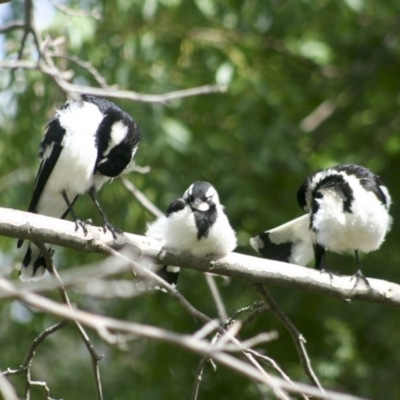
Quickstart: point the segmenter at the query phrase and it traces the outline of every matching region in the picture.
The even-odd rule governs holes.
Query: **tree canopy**
[[[139,125],[143,136],[135,160],[138,170],[124,176],[163,212],[171,201],[180,196],[194,180],[210,181],[217,189],[238,239],[237,253],[254,254],[248,239],[256,233],[279,225],[303,214],[296,201],[296,191],[307,175],[316,170],[337,164],[356,163],[367,167],[380,176],[392,194],[393,227],[381,249],[360,258],[365,275],[393,282],[400,281],[398,239],[400,234],[397,175],[400,150],[399,84],[400,56],[399,28],[400,3],[357,0],[274,1],[184,0],[119,0],[115,1],[71,0],[62,3],[33,1],[32,23],[58,70],[73,84],[156,95],[212,85],[211,93],[160,101],[111,99],[130,114]],[[350,303],[289,288],[268,285],[271,294],[307,340],[307,352],[323,387],[367,398],[400,399],[398,372],[398,310],[378,304],[354,301]],[[7,29],[7,25],[24,20],[30,0],[17,0],[0,5],[0,85],[0,207],[26,210],[38,167],[37,149],[47,122],[69,96],[50,74],[33,66],[39,57],[33,35],[28,34],[23,48],[24,24]],[[179,399],[190,398],[200,357],[174,346],[137,337],[120,348],[107,345],[88,330],[97,352],[105,354],[100,366],[104,399]],[[54,398],[77,399],[94,398],[90,358],[74,327],[69,325],[48,337],[38,349],[32,371],[33,379],[46,381]],[[202,326],[166,293],[156,292],[133,298],[93,296],[72,289],[70,299],[78,308],[120,319],[150,324],[188,335]],[[22,362],[34,338],[47,327],[60,321],[54,316],[36,311],[17,300],[1,301],[0,369],[17,368]],[[258,346],[261,352],[274,359],[292,380],[308,382],[289,334],[271,312],[266,312],[239,333],[244,340],[261,332],[278,331],[278,339]],[[133,198],[119,178],[98,193],[109,220],[124,231],[142,235],[148,222],[155,218]],[[219,365],[216,372],[207,362],[198,398],[264,398],[254,383]],[[183,269],[178,288],[187,299],[210,318],[219,318],[207,281],[199,271]],[[257,292],[240,280],[217,277],[216,281],[229,316],[259,299]],[[16,268],[24,253],[16,249],[15,239],[0,237],[0,274],[17,280]],[[59,271],[103,260],[103,255],[58,248],[54,260]],[[348,276],[354,272],[354,256],[328,253],[328,267]],[[82,196],[76,203],[77,213],[100,224],[89,198]],[[17,375],[8,377],[22,397],[24,380]],[[33,63],[27,68],[11,68],[19,59]],[[32,399],[42,397],[42,388],[35,388]],[[57,292],[45,295],[58,301]]]

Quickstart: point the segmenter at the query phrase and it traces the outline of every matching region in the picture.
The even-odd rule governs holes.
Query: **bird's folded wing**
[[[49,123],[47,132],[42,141],[40,147],[40,156],[43,158],[36,178],[33,194],[28,208],[28,212],[36,213],[38,204],[50,175],[53,169],[56,164],[62,150],[62,146],[61,143],[65,133],[65,130],[60,125],[58,118],[54,118]],[[24,241],[20,239],[17,243],[17,247],[21,247]]]
[[[313,258],[313,246],[311,236],[309,215],[307,214],[286,223],[278,227],[258,234],[250,239],[251,246],[264,258],[265,258],[302,265],[308,264]]]

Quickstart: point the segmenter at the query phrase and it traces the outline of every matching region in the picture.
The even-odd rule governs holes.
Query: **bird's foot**
[[[369,288],[370,290],[370,284],[368,280],[359,269],[355,274],[351,276],[350,280],[351,282],[354,278],[355,279],[355,283],[353,287],[352,291],[357,287],[360,280],[362,280],[365,284],[368,290]]]
[[[90,219],[87,219],[83,222],[87,225],[93,225],[93,220],[89,218]]]
[[[333,278],[336,274],[336,276],[340,276],[340,274],[334,271],[328,269],[322,268],[320,271],[320,273],[327,273],[329,275],[330,281],[330,285],[332,285]]]
[[[83,221],[78,218],[76,218],[75,221],[75,231],[78,231],[79,227],[81,227],[83,231],[85,236],[87,235],[88,231],[86,226],[86,222]]]
[[[103,230],[105,234],[107,230],[111,232],[112,235],[114,240],[118,239],[117,238],[117,234],[123,235],[123,231],[121,229],[113,227],[108,221],[104,221],[103,226]]]

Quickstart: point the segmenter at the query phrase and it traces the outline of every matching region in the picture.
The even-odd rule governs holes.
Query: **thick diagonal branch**
[[[71,248],[83,252],[105,252],[98,243],[106,244],[115,249],[119,249],[126,246],[134,249],[139,257],[148,257],[156,259],[158,263],[165,265],[174,265],[203,272],[209,272],[242,280],[250,284],[269,284],[287,287],[325,296],[337,298],[343,301],[361,300],[400,308],[400,285],[391,282],[369,278],[370,290],[361,285],[355,288],[350,276],[332,276],[312,269],[289,264],[236,253],[232,253],[222,259],[214,261],[196,258],[189,255],[177,254],[162,248],[160,242],[142,236],[126,233],[114,241],[110,232],[104,233],[101,227],[89,227],[89,233],[85,236],[81,231],[75,232],[75,224],[71,222],[10,209],[0,208],[0,235],[16,238],[27,239]]]

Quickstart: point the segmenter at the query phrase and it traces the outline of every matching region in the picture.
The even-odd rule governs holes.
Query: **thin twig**
[[[59,10],[67,15],[74,17],[87,17],[92,18],[99,21],[101,20],[101,16],[97,7],[92,10],[91,12],[87,12],[80,10],[76,10],[69,8],[55,0],[50,0],[53,5]]]
[[[229,325],[241,314],[249,311],[258,310],[258,309],[266,307],[265,302],[260,300],[258,300],[251,304],[251,305],[243,307],[236,311],[227,321],[226,325]]]
[[[97,331],[106,329],[112,332],[128,333],[171,344],[204,356],[211,357],[217,362],[239,373],[244,376],[268,386],[272,383],[274,387],[293,393],[298,393],[297,389],[287,382],[279,378],[272,376],[268,379],[259,370],[227,353],[216,350],[214,346],[207,341],[194,339],[191,335],[185,335],[152,326],[120,320],[75,309],[71,309],[67,305],[58,303],[54,301],[26,290],[19,290],[8,280],[0,277],[0,291],[8,293],[8,297],[16,298],[29,305],[53,315],[73,321],[77,321]],[[338,400],[360,400],[360,398],[346,394],[336,392],[328,391],[323,395],[319,389],[309,385],[298,383],[297,386],[300,391],[307,394],[327,399]]]
[[[128,191],[130,193],[134,196],[139,203],[141,205],[151,214],[156,217],[160,217],[164,215],[164,213],[159,209],[151,202],[148,199],[145,195],[130,182],[127,178],[121,176],[120,180],[124,186]]]
[[[99,73],[97,69],[93,67],[91,63],[80,59],[80,58],[76,56],[63,53],[55,52],[54,52],[50,54],[50,57],[55,58],[62,58],[70,61],[73,62],[81,67],[91,74],[93,77],[101,87],[105,89],[110,88],[110,87],[107,83],[105,78]]]
[[[253,349],[248,349],[247,351],[255,357],[267,363],[275,370],[280,374],[282,378],[295,387],[296,387],[296,385],[290,378],[280,367],[275,360],[265,355],[261,354]],[[309,399],[308,396],[303,393],[299,390],[299,392],[304,399],[307,400]]]
[[[0,373],[0,392],[1,398],[2,396],[4,400],[19,400],[18,396],[13,386],[12,385],[4,375]]]
[[[269,311],[269,307],[265,304],[263,304],[263,305],[253,310],[247,317],[242,320],[242,327],[243,327],[249,324],[258,316],[268,311]]]
[[[228,317],[225,306],[224,304],[218,288],[216,284],[214,279],[214,275],[213,275],[209,273],[205,273],[205,277],[209,287],[211,293],[218,312],[219,318],[222,324],[224,324],[228,319]]]
[[[191,315],[197,320],[199,320],[205,323],[209,323],[213,320],[195,308],[176,288],[169,284],[149,269],[134,261],[130,260],[131,263],[137,273],[141,276],[148,277],[156,281],[159,286],[163,288]],[[219,326],[215,328],[223,335],[227,335],[231,341],[242,349],[243,354],[248,360],[264,377],[268,383],[268,386],[280,400],[287,400],[287,397],[282,390],[274,385],[269,376],[252,355],[245,352],[245,349],[235,337],[223,328]],[[120,253],[108,246],[100,245],[98,246],[103,246],[106,251],[113,255],[126,259],[126,257]]]
[[[192,391],[191,400],[197,400],[199,392],[200,385],[202,380],[204,368],[206,363],[209,359],[210,358],[204,357],[200,360],[200,361],[197,368],[196,375]]]
[[[80,335],[91,357],[93,371],[94,375],[96,394],[97,400],[103,400],[103,396],[102,389],[99,366],[99,362],[103,357],[102,355],[98,355],[93,346],[84,328],[78,321],[74,321]],[[72,307],[67,293],[65,289],[62,281],[53,263],[51,256],[48,251],[46,247],[41,243],[35,243],[41,252],[45,260],[46,266],[52,276],[56,279],[59,284],[59,288],[58,289],[63,302],[72,310]]]
[[[24,362],[19,368],[14,370],[8,369],[0,374],[4,376],[15,375],[24,373],[25,375],[26,386],[25,391],[25,398],[30,398],[30,392],[31,386],[39,386],[43,387],[45,391],[48,399],[50,394],[50,390],[45,382],[33,381],[31,378],[31,369],[33,360],[37,347],[51,334],[60,329],[64,327],[68,321],[64,319],[51,327],[47,328],[36,337],[33,342],[29,349]]]
[[[309,377],[312,383],[320,389],[323,394],[324,390],[312,368],[310,359],[309,358],[305,346],[305,339],[295,326],[278,305],[266,289],[262,284],[254,284],[253,286],[257,292],[258,292],[274,314],[281,322],[286,328],[290,334],[293,340],[299,355],[301,363],[305,372]]]
[[[33,11],[32,0],[25,0],[24,5],[24,25],[23,29],[24,31],[19,50],[17,59],[20,60],[22,57],[28,35],[32,32],[32,23]]]
[[[53,65],[43,61],[37,62],[26,60],[5,60],[0,62],[0,68],[11,69],[17,68],[32,69],[36,69],[53,79],[60,89],[73,98],[78,99],[80,94],[84,94],[102,97],[150,103],[166,104],[171,101],[194,96],[222,93],[226,93],[227,87],[223,85],[207,85],[180,90],[173,91],[161,94],[146,94],[133,91],[123,90],[118,90],[106,88],[99,88],[88,86],[72,84],[65,78],[65,72],[61,71]]]
[[[25,21],[23,20],[18,20],[14,21],[11,21],[1,26],[0,27],[0,33],[6,33],[6,32],[18,29],[23,29],[25,26]]]

